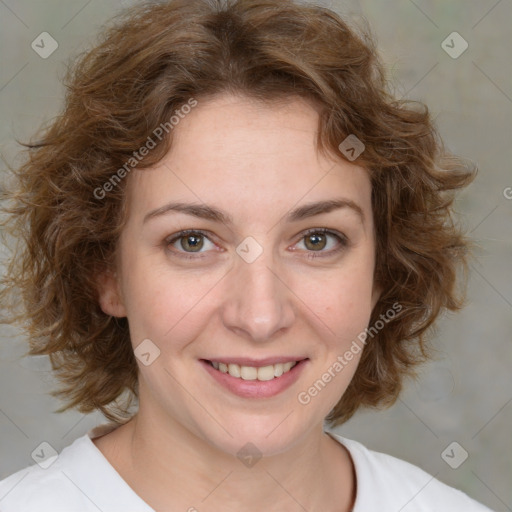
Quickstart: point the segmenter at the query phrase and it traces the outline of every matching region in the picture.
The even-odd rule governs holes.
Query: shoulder
[[[61,453],[40,463],[23,469],[0,481],[0,512],[97,512],[101,510],[108,512],[153,512],[151,508],[132,490],[94,444],[91,439],[113,429],[113,425],[108,424],[98,426],[63,449]]]
[[[378,509],[382,512],[401,510],[403,512],[430,512],[434,510],[438,512],[451,512],[460,510],[466,512],[490,512],[490,509],[471,498],[461,491],[445,484],[420,468],[414,465],[390,455],[368,449],[362,444],[333,433],[328,433],[336,440],[342,444],[349,450],[355,466],[357,483],[357,494],[354,512],[361,512]]]
[[[87,450],[83,450],[84,438],[79,438],[71,445],[63,450],[61,455],[45,460],[45,464],[35,464],[15,472],[0,482],[0,510],[7,512],[35,512],[51,510],[57,512],[66,511],[87,512],[91,510],[90,504],[86,503],[87,498],[82,494],[73,481],[72,475],[73,463],[76,456],[80,456],[82,464],[88,465]]]

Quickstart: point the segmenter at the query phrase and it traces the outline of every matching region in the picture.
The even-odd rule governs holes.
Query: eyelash
[[[338,253],[349,245],[347,238],[343,235],[325,228],[312,228],[303,233],[299,241],[299,242],[311,234],[323,234],[332,236],[338,240],[339,246],[335,249],[328,251],[307,251],[307,258],[312,259],[332,256]],[[208,233],[199,229],[195,230],[191,229],[181,231],[170,237],[165,240],[165,244],[167,248],[178,240],[187,236],[187,235],[194,234],[203,236],[209,240]],[[168,250],[177,256],[189,260],[203,258],[202,253],[189,253],[181,251]]]

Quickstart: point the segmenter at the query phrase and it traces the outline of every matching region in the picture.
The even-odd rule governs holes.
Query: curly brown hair
[[[66,400],[59,413],[73,407],[84,413],[100,410],[109,420],[122,421],[130,417],[129,407],[137,402],[138,376],[126,318],[106,316],[98,304],[97,275],[113,265],[119,235],[126,215],[125,193],[126,179],[112,182],[113,176],[124,177],[128,160],[141,169],[154,165],[168,152],[173,138],[171,129],[146,155],[133,163],[134,152],[145,145],[156,128],[167,122],[174,111],[194,98],[199,100],[230,91],[266,102],[301,96],[319,107],[318,151],[344,158],[337,146],[351,133],[366,145],[356,163],[368,169],[372,185],[372,203],[376,233],[375,279],[383,291],[370,319],[372,324],[398,302],[403,309],[366,344],[353,380],[327,419],[333,426],[349,419],[360,406],[389,406],[397,400],[405,376],[415,374],[416,366],[432,357],[429,341],[434,321],[442,311],[459,309],[463,303],[463,287],[459,289],[458,268],[465,269],[469,243],[452,218],[454,192],[470,183],[476,171],[467,161],[446,152],[427,107],[420,102],[398,99],[391,92],[369,28],[350,28],[342,18],[326,8],[283,0],[174,0],[162,3],[145,3],[125,11],[104,30],[100,41],[73,64],[66,77],[67,94],[63,111],[40,135],[38,141],[27,145],[25,162],[13,170],[14,188],[5,209],[9,214],[5,230],[18,242],[10,259],[1,298],[9,312],[5,321],[21,322],[26,329],[31,355],[48,355],[61,386],[51,394]]]

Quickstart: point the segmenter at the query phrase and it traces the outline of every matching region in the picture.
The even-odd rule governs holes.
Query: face
[[[378,295],[373,286],[375,248],[371,206],[371,186],[366,170],[341,158],[331,160],[318,154],[315,147],[318,113],[300,98],[279,106],[262,105],[246,98],[225,95],[199,103],[174,129],[173,149],[152,169],[132,171],[127,186],[128,218],[120,239],[117,273],[103,283],[100,302],[105,312],[128,318],[134,352],[146,354],[139,360],[140,415],[145,415],[162,429],[174,428],[203,440],[216,449],[233,454],[250,441],[266,456],[285,451],[314,431],[344,393],[356,369],[361,352],[341,364],[340,359],[366,327]],[[316,393],[307,391],[317,382]]]

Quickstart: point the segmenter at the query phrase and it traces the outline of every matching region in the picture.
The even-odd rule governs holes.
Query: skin
[[[351,510],[356,494],[356,476],[348,451],[322,431],[323,420],[345,391],[360,360],[360,352],[305,406],[296,397],[318,380],[366,327],[379,294],[373,283],[375,245],[371,203],[371,186],[367,171],[354,162],[320,155],[315,146],[318,114],[313,106],[299,98],[271,106],[242,96],[223,95],[201,102],[174,128],[173,146],[164,159],[151,169],[135,171],[127,178],[128,216],[120,239],[117,268],[99,277],[100,305],[107,314],[128,318],[133,348],[149,338],[161,353],[148,367],[139,362],[139,412],[131,421],[93,442],[140,497],[156,510],[245,511]],[[272,398],[241,398],[220,386],[200,364],[199,359],[222,360],[222,356],[260,358],[283,355],[309,359],[295,384]],[[211,205],[233,216],[233,225],[176,212],[156,216],[144,222],[146,214],[172,201]],[[294,222],[284,219],[289,210],[313,202],[343,198],[359,205],[364,219],[353,208],[345,207]],[[171,236],[186,228],[208,231],[199,254],[186,245],[187,236],[169,244]],[[238,245],[250,235],[264,250],[254,262],[248,263],[235,252]],[[264,457],[249,469],[235,454],[250,441]],[[304,231],[324,227],[349,239],[344,247],[334,235],[321,235],[313,246]],[[193,255],[187,260],[177,254]]]

